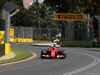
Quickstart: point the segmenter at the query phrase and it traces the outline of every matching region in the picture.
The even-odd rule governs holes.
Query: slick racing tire
[[[66,56],[63,58],[62,56],[62,59],[64,59],[68,56],[67,55],[65,50],[62,50],[62,55]]]
[[[43,50],[42,49],[41,54],[41,59],[44,59],[44,56],[42,56],[43,55],[47,54],[46,53],[46,52],[47,51]]]

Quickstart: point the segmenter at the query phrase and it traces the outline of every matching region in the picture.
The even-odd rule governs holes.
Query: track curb
[[[2,64],[0,64],[0,66],[4,66],[14,64],[26,61],[30,60],[36,57],[38,55],[36,53],[32,52],[33,56],[29,57],[29,58],[17,61],[8,63]]]

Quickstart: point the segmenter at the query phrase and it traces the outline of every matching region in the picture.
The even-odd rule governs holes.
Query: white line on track
[[[70,72],[63,74],[64,75],[70,75],[78,73],[90,68],[94,66],[100,62],[99,58],[98,58],[95,56],[88,54],[79,52],[75,52],[81,54],[86,55],[93,58],[94,60],[94,62],[88,65],[83,67]],[[73,50],[72,52],[74,52]]]
[[[33,66],[42,64],[47,62],[51,60],[46,60],[48,61],[45,61],[38,63],[32,65],[24,66],[16,68],[9,69],[0,71],[0,72],[4,72],[16,70],[24,68]]]

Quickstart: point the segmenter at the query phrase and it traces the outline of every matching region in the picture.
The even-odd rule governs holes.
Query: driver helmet
[[[53,47],[56,47],[55,43]]]
[[[55,47],[53,47],[52,50],[55,50]]]

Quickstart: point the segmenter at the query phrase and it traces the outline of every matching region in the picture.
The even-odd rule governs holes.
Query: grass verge
[[[25,59],[32,56],[32,53],[31,52],[19,49],[12,49],[10,50],[16,54],[16,56],[14,58],[5,60],[0,60],[0,64],[9,63],[10,62],[14,62],[20,60]]]
[[[88,48],[93,47],[93,42],[91,41],[63,41],[59,44],[63,47],[84,47]]]

